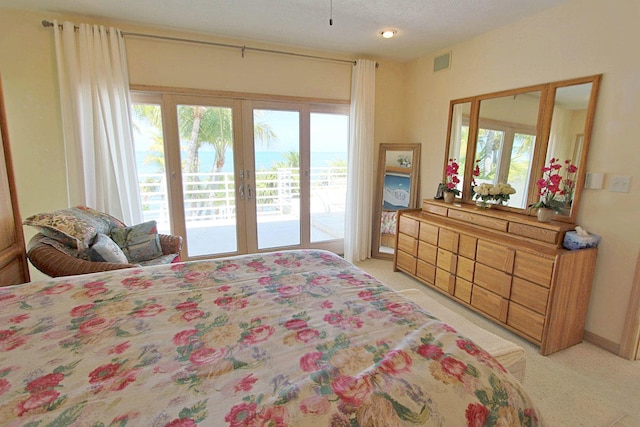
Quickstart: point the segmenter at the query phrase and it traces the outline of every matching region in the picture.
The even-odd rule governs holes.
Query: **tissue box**
[[[589,234],[589,236],[584,237],[580,236],[574,231],[566,231],[563,242],[563,247],[570,250],[574,250],[597,247],[600,240],[600,236],[593,234]]]

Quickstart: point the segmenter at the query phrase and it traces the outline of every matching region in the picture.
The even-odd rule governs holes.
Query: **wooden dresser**
[[[6,118],[4,107],[2,88],[0,83],[0,206],[0,286],[29,282],[29,274],[21,218],[19,212],[10,151]]]
[[[547,355],[576,344],[582,341],[597,253],[597,248],[569,251],[562,248],[564,233],[576,225],[557,222],[541,223],[534,218],[495,209],[481,210],[472,205],[448,204],[433,200],[423,200],[423,209],[402,211],[398,219],[397,250],[394,259],[394,271],[402,271],[539,346],[541,354]]]

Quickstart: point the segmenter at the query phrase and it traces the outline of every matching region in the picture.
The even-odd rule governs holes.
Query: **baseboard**
[[[619,355],[620,349],[620,344],[613,342],[586,330],[584,332],[584,340],[588,342],[606,350],[616,355]]]

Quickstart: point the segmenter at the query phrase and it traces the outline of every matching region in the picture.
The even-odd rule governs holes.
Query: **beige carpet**
[[[503,338],[522,346],[526,353],[526,373],[524,383],[525,387],[536,401],[539,409],[549,426],[570,427],[584,426],[589,427],[640,427],[640,361],[630,361],[619,357],[593,345],[585,342],[548,356],[541,356],[537,347],[447,298],[403,273],[393,273],[391,261],[369,259],[356,265],[396,290],[418,288],[447,308],[456,312],[475,324]]]

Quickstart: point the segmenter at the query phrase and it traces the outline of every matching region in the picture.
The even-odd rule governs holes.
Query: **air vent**
[[[434,72],[450,68],[451,51],[447,53],[439,56],[434,59],[434,64],[433,68]]]

